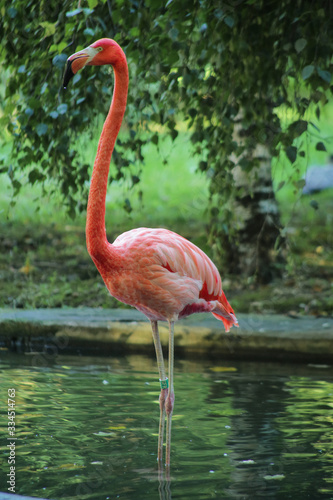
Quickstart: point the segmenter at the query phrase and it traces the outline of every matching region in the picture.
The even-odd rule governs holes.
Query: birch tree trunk
[[[259,143],[251,150],[245,149],[241,156],[232,155],[230,159],[235,166],[232,171],[236,195],[230,197],[227,206],[232,218],[229,224],[231,231],[221,231],[220,236],[223,255],[223,267],[227,266],[228,271],[233,274],[239,274],[249,277],[254,277],[259,283],[267,283],[281,275],[284,260],[283,253],[283,239],[281,235],[281,228],[279,209],[274,193],[271,172],[271,157],[268,146]],[[242,129],[241,122],[242,116],[237,116],[235,125],[233,139],[239,144],[245,143],[244,139],[248,136],[249,132]]]
[[[232,260],[234,270],[248,276],[255,276],[259,282],[267,283],[280,274],[281,270],[282,256],[278,244],[281,228],[279,210],[274,194],[271,175],[271,160],[268,148],[261,145],[256,148],[255,157],[259,161],[259,166],[254,168],[249,174],[245,172],[237,165],[233,171],[236,187],[241,188],[240,193],[233,202],[233,208],[237,222],[237,246],[233,245],[229,248],[229,256]]]

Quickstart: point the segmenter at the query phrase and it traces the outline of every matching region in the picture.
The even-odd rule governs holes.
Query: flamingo
[[[215,265],[204,252],[188,240],[172,231],[161,228],[138,228],[125,232],[116,238],[112,245],[106,238],[105,219],[105,202],[110,162],[115,142],[121,126],[126,106],[128,87],[128,68],[125,53],[113,39],[103,38],[70,56],[67,60],[63,83],[65,89],[71,78],[86,65],[112,65],[115,79],[112,102],[101,133],[92,175],[88,200],[86,224],[86,241],[88,251],[111,295],[120,301],[134,307],[140,311],[150,320],[156,353],[161,389],[159,400],[160,411],[159,432],[157,459],[160,464],[163,459],[163,450],[164,428],[166,419],[166,439],[165,466],[170,467],[171,425],[174,402],[174,322],[193,313],[210,312],[222,322],[227,333],[233,325],[238,326],[236,317],[222,290],[221,277]],[[168,376],[167,378],[158,328],[158,321],[167,321],[169,326],[169,347]]]

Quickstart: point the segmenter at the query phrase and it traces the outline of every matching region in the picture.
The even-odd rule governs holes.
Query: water
[[[7,491],[6,476],[8,468],[7,390],[13,387],[16,391],[16,493],[54,499],[133,499],[137,500],[220,499],[333,499],[333,367],[255,363],[177,360],[175,368],[175,405],[173,423],[170,481],[159,481],[156,460],[159,407],[158,402],[159,388],[155,359],[141,356],[109,357],[49,356],[46,362],[37,355],[11,354],[3,351],[1,357],[1,432],[2,436],[0,490]]]

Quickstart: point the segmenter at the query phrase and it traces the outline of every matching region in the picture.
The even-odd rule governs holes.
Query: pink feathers
[[[233,325],[238,326],[235,315],[222,290],[221,279],[216,267],[203,251],[184,238],[173,232],[165,229],[157,229],[139,228],[124,233],[117,238],[109,248],[110,255],[105,264],[101,263],[98,267],[107,287],[112,295],[122,302],[132,305],[142,312],[151,320],[166,320],[173,321],[197,312],[212,312],[215,317],[223,321],[226,331]]]

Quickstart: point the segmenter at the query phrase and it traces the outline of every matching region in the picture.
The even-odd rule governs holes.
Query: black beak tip
[[[64,89],[66,89],[69,82],[74,75],[74,74],[71,67],[72,62],[68,60],[67,59],[67,64],[65,70],[63,78],[63,85]]]

